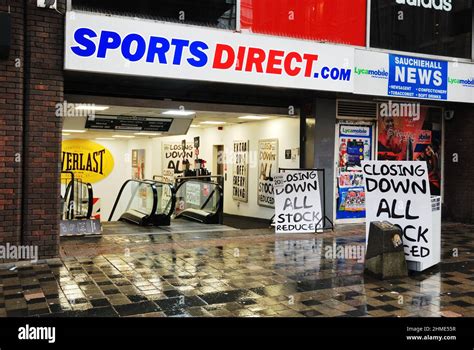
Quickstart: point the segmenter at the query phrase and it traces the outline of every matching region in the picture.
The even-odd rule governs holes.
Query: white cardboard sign
[[[402,231],[405,253],[407,261],[419,262],[424,266],[430,266],[437,263],[437,258],[433,245],[436,240],[433,236],[430,188],[426,162],[410,161],[362,161],[366,197],[366,238],[368,238],[370,223],[376,221],[387,221],[400,227]]]
[[[320,195],[320,190],[317,171],[312,171],[293,170],[278,173],[274,177],[275,201],[275,229],[276,233],[294,232],[305,233],[314,233],[323,228],[322,211]]]

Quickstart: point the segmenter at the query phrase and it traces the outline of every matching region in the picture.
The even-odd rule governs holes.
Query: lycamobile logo
[[[355,73],[358,75],[369,75],[374,78],[388,78],[389,74],[385,69],[372,70],[360,68],[355,67]]]
[[[468,87],[474,87],[474,78],[468,79],[461,79],[449,78],[448,81],[449,83],[454,85],[455,84],[462,85]]]

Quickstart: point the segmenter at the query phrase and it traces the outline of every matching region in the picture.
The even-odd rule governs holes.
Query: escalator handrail
[[[70,207],[71,200],[68,200],[68,196],[71,195],[73,199],[74,197],[74,191],[70,189],[74,188],[73,187],[73,180],[72,180],[67,184],[64,197],[64,206],[66,206],[66,220],[70,220],[74,219],[74,208]],[[63,207],[63,211],[64,213],[64,209]]]
[[[217,214],[218,210],[222,207],[223,190],[222,187],[219,183],[211,181],[203,181],[198,179],[194,179],[192,178],[188,179],[182,178],[183,180],[184,181],[180,182],[176,188],[176,193],[178,193],[179,189],[187,182],[192,181],[204,183],[212,185],[214,185],[217,189],[219,196],[219,201],[218,206],[216,212]],[[202,211],[206,206],[214,194],[216,190],[215,188],[208,197],[204,204],[200,207]]]
[[[89,219],[92,217],[93,207],[93,189],[91,184],[90,183],[86,183],[88,194],[88,206],[87,215],[87,219]]]
[[[62,174],[67,174],[71,176],[71,180],[66,187],[64,198],[64,205],[66,205],[67,210],[67,214],[66,219],[69,220],[73,220],[74,218],[74,206],[71,211],[70,205],[71,201],[74,202],[74,188],[73,190],[75,179],[75,174],[71,171],[61,171]],[[71,192],[71,200],[66,200],[68,197],[69,192]],[[71,190],[72,187],[72,192]]]
[[[171,200],[167,205],[165,208],[164,213],[169,208],[168,213],[165,215],[170,216],[173,214],[176,204],[176,191],[175,186],[169,183],[155,180],[155,176],[153,176],[153,180],[145,180],[143,181],[148,181],[156,183],[160,185],[161,186],[167,186],[170,188],[171,192]]]
[[[109,223],[112,219],[118,204],[125,188],[129,183],[134,182],[136,183],[150,185],[152,189],[153,195],[153,204],[152,209],[150,215],[155,215],[156,210],[158,205],[158,192],[156,186],[157,182],[158,183],[165,185],[169,185],[170,184],[158,182],[153,180],[145,180],[129,179],[122,185],[114,203],[114,205],[108,219]]]

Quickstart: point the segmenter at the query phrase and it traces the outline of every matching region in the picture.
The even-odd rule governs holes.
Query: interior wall
[[[275,138],[279,139],[279,167],[295,168],[299,167],[299,157],[295,160],[285,160],[285,150],[299,148],[300,139],[299,134],[299,118],[287,118],[283,118],[225,126],[220,130],[216,127],[191,129],[186,138],[190,143],[195,136],[200,136],[200,157],[208,162],[206,166],[210,171],[214,167],[213,150],[215,145],[223,145],[226,156],[226,177],[224,187],[224,212],[230,214],[253,217],[269,219],[274,215],[274,209],[258,206],[257,201],[258,157],[258,140]],[[233,141],[245,141],[249,139],[249,186],[248,190],[249,196],[247,203],[235,201],[232,197],[232,155]],[[165,141],[181,141],[184,136],[173,136],[175,137],[158,138],[154,139],[155,150],[161,150],[161,144]],[[161,155],[156,161],[155,166],[156,172],[163,168]]]
[[[111,174],[105,179],[93,184],[94,196],[101,199],[101,214],[102,220],[107,220],[115,199],[122,184],[131,177],[132,172],[131,165],[131,149],[145,149],[145,177],[150,179],[155,175],[161,175],[163,167],[162,156],[162,142],[180,142],[184,139],[191,143],[195,137],[199,135],[201,144],[200,151],[200,157],[208,162],[205,166],[212,171],[214,163],[213,152],[214,145],[223,145],[226,156],[227,165],[225,169],[226,177],[224,188],[224,212],[230,214],[269,219],[274,215],[274,209],[257,206],[258,154],[258,140],[274,138],[279,139],[279,167],[295,168],[299,167],[299,156],[295,160],[285,159],[285,150],[299,148],[300,141],[299,130],[299,118],[287,118],[283,118],[225,126],[219,131],[217,127],[197,128],[191,128],[186,136],[182,135],[176,136],[128,140],[124,139],[110,140],[93,140],[109,149],[114,158],[114,168]],[[232,199],[232,155],[233,141],[249,140],[249,197],[247,203],[237,202]]]

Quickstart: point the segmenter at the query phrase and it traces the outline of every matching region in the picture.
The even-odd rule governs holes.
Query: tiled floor
[[[443,262],[439,267],[425,273],[391,281],[380,281],[363,275],[363,263],[353,259],[338,259],[326,254],[331,247],[340,246],[356,248],[364,244],[363,227],[342,227],[335,233],[325,233],[321,235],[273,235],[270,230],[251,230],[163,235],[110,235],[99,238],[69,238],[62,242],[62,258],[32,263],[22,263],[15,267],[4,265],[0,268],[0,316],[148,316],[152,317],[173,316],[221,316],[235,317],[260,316],[295,317],[336,316],[440,316],[446,313],[474,316],[474,225],[444,224],[443,229]]]

